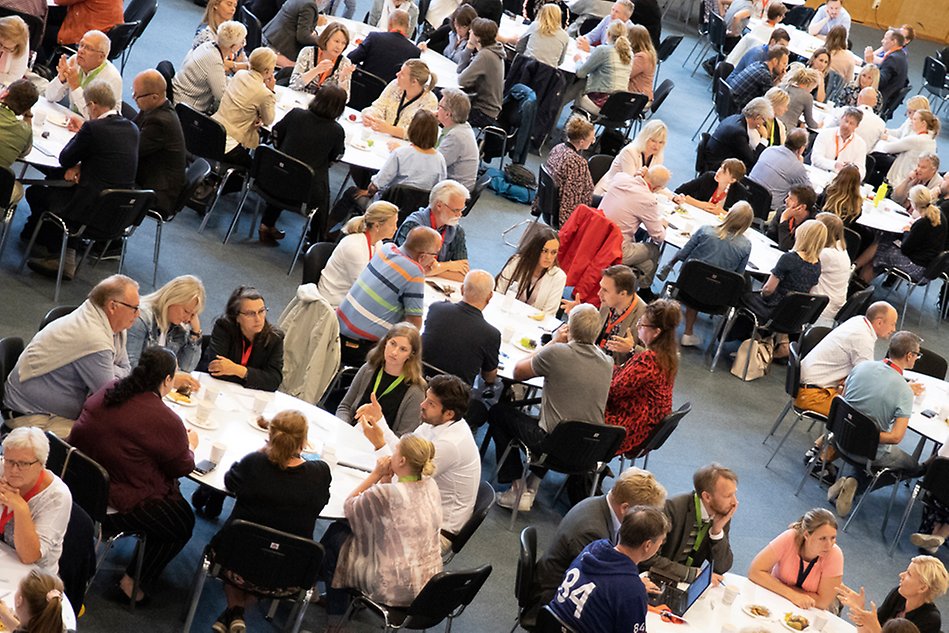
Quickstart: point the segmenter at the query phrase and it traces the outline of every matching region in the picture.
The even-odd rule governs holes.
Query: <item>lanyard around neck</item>
[[[799,567],[797,579],[795,586],[800,589],[802,589],[804,583],[820,557],[818,556],[811,560],[805,568],[803,557],[799,559]]]
[[[855,135],[853,132],[850,137],[844,142],[843,147],[840,147],[839,143],[840,141],[840,137],[838,133],[834,138],[835,142],[835,160],[838,160],[840,155],[847,147],[853,139]]]
[[[602,339],[600,342],[600,347],[605,349],[607,337],[611,335],[612,330],[625,320],[631,313],[638,303],[638,295],[634,295],[632,300],[624,312],[617,317],[613,318],[612,320],[608,317],[603,329]],[[615,313],[611,308],[610,315],[614,315]]]
[[[711,521],[702,521],[701,502],[698,493],[694,493],[695,513],[695,524],[697,531],[696,539],[691,552],[686,561],[686,565],[691,567],[697,553],[710,529]]]
[[[377,396],[378,399],[384,397],[391,392],[403,382],[404,378],[404,374],[401,374],[384,390],[382,394]],[[380,367],[375,379],[373,390],[373,394],[376,394],[381,382],[383,371],[384,370]]]

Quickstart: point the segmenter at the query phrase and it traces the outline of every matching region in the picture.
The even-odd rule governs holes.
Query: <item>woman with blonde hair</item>
[[[430,578],[443,569],[439,542],[442,513],[440,493],[433,477],[435,470],[435,447],[431,442],[410,433],[403,436],[389,457],[380,457],[372,473],[354,490],[343,506],[348,527],[341,523],[332,524],[322,540],[328,552],[324,562],[324,574],[332,577],[332,587],[328,592],[328,611],[332,618],[345,610],[346,593],[341,589],[352,588],[360,590],[375,602],[403,608],[412,602]]]
[[[787,109],[780,118],[788,129],[793,129],[800,126],[800,121],[802,114],[807,128],[815,129],[821,126],[813,117],[813,106],[814,100],[811,93],[820,83],[819,73],[811,68],[801,67],[787,77],[786,90],[789,96],[789,103]]]
[[[192,50],[206,42],[211,42],[216,41],[217,32],[220,25],[227,21],[233,20],[236,13],[238,4],[237,0],[209,0],[206,6],[201,22],[195,33],[192,44]]]
[[[23,19],[17,16],[0,17],[0,84],[7,86],[13,82],[24,77],[27,71],[30,51],[29,46],[29,28]]]
[[[776,86],[769,89],[764,96],[767,101],[772,105],[773,117],[769,120],[765,121],[764,126],[767,132],[767,138],[769,145],[773,147],[783,145],[786,141],[788,129],[782,118],[786,114],[790,104],[790,96],[784,88]]]
[[[582,154],[596,141],[594,126],[584,116],[571,116],[564,127],[565,141],[555,146],[549,153],[545,164],[559,188],[560,193],[559,208],[559,222],[562,226],[579,204],[591,205],[593,193],[593,183],[586,158]],[[536,214],[540,214],[538,199],[534,197],[533,210]],[[557,220],[553,218],[542,218],[549,223],[556,224]]]
[[[945,248],[947,233],[947,221],[941,210],[935,205],[932,192],[924,185],[916,185],[910,189],[909,197],[912,214],[909,223],[902,234],[895,239],[882,238],[861,254],[856,263],[860,277],[868,283],[876,276],[891,268],[897,269],[907,274],[915,283],[922,280],[929,265]]]
[[[320,277],[318,288],[323,298],[335,308],[340,304],[383,240],[393,239],[398,226],[398,207],[391,203],[383,201],[376,201],[369,205],[364,214],[350,219],[342,230],[345,235],[336,246]]]
[[[355,66],[344,53],[350,42],[350,35],[345,25],[340,22],[331,22],[324,27],[317,40],[315,45],[302,48],[296,59],[290,80],[290,88],[294,90],[316,93],[321,87],[330,83],[336,84],[345,91],[348,97],[350,90],[350,82]]]
[[[855,81],[850,83],[840,90],[837,100],[837,106],[852,106],[856,107],[859,94],[864,88],[871,87],[879,91],[880,72],[877,66],[873,64],[865,64],[861,69]],[[879,102],[875,109],[878,113],[883,104]]]
[[[899,585],[891,590],[879,607],[871,603],[869,610],[866,605],[866,597],[863,588],[858,592],[841,583],[838,589],[838,597],[842,604],[850,609],[850,618],[861,632],[880,631],[879,626],[903,617],[917,627],[919,633],[941,633],[941,613],[934,603],[936,599],[945,594],[949,585],[949,574],[941,560],[933,556],[921,555],[913,558],[906,569],[899,574]]]
[[[175,103],[184,103],[203,113],[210,114],[216,112],[227,88],[227,74],[233,66],[231,60],[244,48],[247,32],[246,27],[241,23],[229,20],[220,24],[211,40],[201,44],[187,53],[183,62],[172,80]]]
[[[20,582],[13,598],[13,610],[0,600],[0,620],[5,630],[23,633],[63,633],[64,629],[62,608],[64,596],[63,582],[56,576],[32,569]]]
[[[627,88],[628,92],[644,94],[652,101],[653,97],[653,86],[658,63],[658,56],[649,32],[642,24],[634,24],[628,30],[628,36],[633,54],[632,67]]]
[[[729,158],[724,160],[715,172],[708,171],[696,178],[680,185],[672,199],[677,204],[689,204],[711,213],[719,214],[726,208],[730,208],[747,195],[744,187],[738,184],[746,174],[746,168],[743,162],[736,158]]]
[[[859,169],[854,165],[845,165],[837,174],[818,197],[817,208],[834,214],[841,218],[845,226],[853,228],[862,212],[863,204],[863,198],[860,190],[861,180]]]
[[[900,184],[914,169],[921,155],[938,151],[936,140],[939,134],[941,125],[938,117],[928,110],[918,110],[913,114],[909,132],[900,138],[880,140],[872,150],[879,153],[895,155],[895,159],[887,173],[886,178],[893,185]]]
[[[906,118],[897,129],[888,129],[882,138],[891,140],[913,134],[913,117],[916,112],[922,110],[930,111],[931,107],[929,99],[923,95],[915,95],[908,98],[905,105],[906,111]]]
[[[259,128],[268,127],[274,122],[276,101],[274,71],[278,53],[267,47],[261,47],[254,50],[249,57],[250,69],[238,71],[228,84],[219,108],[211,117],[224,127],[227,134],[225,146],[225,157],[228,162],[250,167],[251,159],[249,151],[257,147],[260,141]]]
[[[836,541],[838,527],[835,516],[828,509],[816,508],[807,512],[757,554],[750,565],[748,575],[749,580],[785,598],[801,609],[830,609],[835,601],[838,586],[842,580],[844,568],[844,556]]]
[[[392,431],[399,436],[413,431],[420,424],[420,406],[425,396],[425,380],[423,374],[421,337],[417,328],[410,323],[402,322],[393,326],[387,333],[367,354],[366,362],[360,368],[336,412],[337,417],[351,424],[356,424],[355,413],[359,407],[374,400],[380,404],[384,417]]]
[[[416,112],[423,109],[435,113],[438,101],[432,90],[436,86],[437,78],[423,61],[416,59],[410,59],[404,63],[393,81],[389,83],[378,98],[367,108],[362,111],[363,125],[377,132],[406,139],[407,129]]]
[[[810,293],[828,296],[829,301],[816,324],[821,325],[833,326],[835,316],[846,301],[849,281],[853,269],[844,237],[844,225],[839,216],[828,212],[822,212],[817,214],[815,219],[823,223],[827,229],[827,239],[824,247],[820,253],[821,273],[818,283],[811,289]]]
[[[324,462],[307,455],[309,425],[305,415],[295,409],[278,412],[267,424],[267,442],[261,449],[245,456],[230,467],[224,478],[225,487],[237,498],[228,521],[245,520],[308,539],[312,538],[316,521],[330,497],[331,474],[329,466]],[[254,595],[244,590],[242,579],[230,575],[224,585],[227,607],[214,624],[212,630],[218,633],[244,631],[243,610]]]
[[[502,108],[505,70],[504,63],[506,56],[501,42],[497,41],[498,24],[490,19],[479,17],[472,22],[467,45],[457,66],[458,78],[458,86],[471,97],[471,110],[469,114],[469,123],[474,127],[480,128],[491,125],[495,125]]]
[[[586,79],[585,94],[576,99],[576,106],[593,115],[599,114],[601,108],[611,94],[627,90],[632,67],[633,55],[627,29],[624,23],[617,21],[611,24],[607,31],[605,42],[599,46],[595,47],[585,62],[576,69],[576,78]],[[581,56],[577,54],[576,61],[580,60]]]
[[[525,32],[516,42],[516,51],[549,66],[557,67],[563,62],[570,38],[566,31],[562,26],[562,11],[557,4],[548,3],[541,7],[536,19]]]
[[[668,137],[668,128],[662,120],[652,119],[647,122],[636,136],[633,141],[623,148],[612,162],[610,168],[596,184],[593,194],[602,196],[608,188],[614,176],[621,171],[631,175],[637,175],[643,167],[650,167],[663,164],[664,160],[664,150]]]
[[[689,240],[660,272],[659,279],[664,280],[677,262],[697,260],[722,269],[744,274],[751,252],[752,246],[750,240],[744,235],[753,222],[754,214],[751,205],[743,200],[732,205],[723,221],[718,226],[706,225],[699,227]],[[681,346],[700,346],[702,341],[692,332],[699,312],[686,305],[685,310],[685,329],[680,341]]]
[[[126,348],[131,366],[137,365],[142,352],[148,347],[157,345],[169,350],[176,356],[180,372],[192,372],[200,361],[202,330],[199,316],[204,310],[206,298],[204,286],[200,279],[192,275],[182,275],[173,279],[154,292],[141,297],[138,316],[127,332]]]

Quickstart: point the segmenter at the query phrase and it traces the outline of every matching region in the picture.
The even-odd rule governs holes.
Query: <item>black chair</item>
[[[805,31],[817,10],[808,6],[799,5],[791,8],[785,15],[782,24],[792,26],[799,30]]]
[[[646,108],[649,100],[647,96],[643,94],[620,91],[609,96],[597,115],[592,117],[592,122],[595,126],[599,126],[603,129],[624,130],[624,138],[628,138],[634,122],[641,117]],[[574,109],[583,111],[575,105]]]
[[[222,125],[210,117],[183,103],[177,103],[175,108],[182,126],[187,150],[191,155],[206,159],[220,182],[207,207],[199,231],[203,231],[227,182],[232,175],[245,173],[244,167],[226,162],[224,156],[225,152],[226,132]]]
[[[949,86],[947,86],[947,70],[943,62],[936,58],[928,55],[924,60],[923,75],[923,83],[918,93],[924,90],[940,101],[934,109],[934,113],[938,113],[943,105],[949,97]]]
[[[40,323],[37,331],[41,331],[52,322],[74,311],[78,306],[69,305],[65,306],[57,306],[49,310],[43,318]]]
[[[550,608],[549,605],[545,605],[538,611],[537,621],[533,633],[575,633],[575,629],[563,623]]]
[[[528,621],[532,608],[535,603],[535,582],[537,555],[537,535],[535,526],[528,526],[521,531],[519,539],[519,555],[517,563],[514,590],[514,596],[518,604],[518,614],[515,619],[515,623],[511,630],[512,633],[520,626],[528,630],[532,630],[533,622]]]
[[[874,286],[870,286],[851,295],[837,313],[834,320],[839,325],[854,316],[861,315],[865,313],[871,302],[875,291]]]
[[[503,464],[511,450],[523,449],[526,455],[520,488],[522,492],[526,487],[526,481],[532,466],[539,466],[568,475],[593,475],[591,494],[595,493],[605,467],[614,457],[618,448],[627,435],[624,427],[578,421],[562,421],[546,436],[537,454],[514,437],[506,448],[497,464]],[[512,531],[517,519],[520,494],[513,505],[510,527]]]
[[[890,546],[888,551],[891,556],[900,539],[913,507],[921,492],[924,493],[924,502],[936,502],[944,506],[949,506],[949,458],[936,458],[930,463],[923,478],[918,480],[908,501],[894,539]]]
[[[482,127],[478,135],[479,158],[482,163],[488,164],[496,158],[500,158],[500,164],[498,168],[503,172],[505,159],[507,155],[509,144],[513,142],[520,127],[514,127],[513,131],[509,132],[504,128],[494,125]]]
[[[920,354],[915,363],[912,371],[939,379],[940,380],[945,380],[949,369],[949,364],[946,359],[930,349],[920,347]]]
[[[676,84],[670,79],[665,79],[654,91],[653,99],[649,107],[649,118],[656,114],[656,113],[662,104],[674,88]]]
[[[67,221],[49,210],[43,212],[32,234],[19,270],[22,274],[43,223],[47,222],[56,226],[61,232],[61,241],[59,261],[54,297],[54,302],[58,300],[63,275],[68,238],[81,238],[90,241],[77,267],[77,271],[87,256],[95,242],[105,242],[107,248],[114,241],[121,241],[121,251],[118,268],[118,272],[122,271],[128,238],[145,218],[148,207],[154,197],[154,192],[150,190],[107,189],[102,191],[85,216],[78,228],[71,228]]]
[[[305,163],[269,146],[261,145],[254,152],[252,167],[244,184],[241,198],[224,239],[226,245],[238,224],[240,215],[248,196],[252,192],[256,193],[266,204],[297,211],[306,219],[297,244],[291,264],[287,274],[290,275],[302,251],[304,242],[315,217],[319,223],[317,230],[320,237],[326,233],[325,220],[328,215],[328,209],[310,208],[311,193],[314,179],[313,169]],[[251,237],[258,224],[258,213],[256,209],[247,236]]]
[[[689,260],[684,263],[676,280],[668,282],[663,291],[664,295],[675,299],[696,311],[723,318],[716,331],[727,325],[728,328],[721,333],[720,340],[710,366],[710,371],[714,371],[720,356],[724,341],[730,329],[734,314],[740,305],[746,282],[743,276],[737,273],[721,269],[699,260]],[[716,341],[713,336],[706,351],[706,356],[710,356]]]
[[[303,273],[302,284],[318,284],[323,271],[337,245],[331,242],[319,242],[310,246],[304,256],[303,263]]]
[[[130,0],[124,11],[124,18],[125,22],[140,22],[140,30],[136,33],[132,43],[139,39],[157,12],[158,6],[157,0]]]
[[[732,65],[726,62],[721,62],[716,67],[713,77],[712,84],[713,88],[712,105],[704,119],[691,138],[693,142],[702,131],[711,132],[715,121],[720,121],[737,111],[734,101],[732,90],[724,77],[731,73]]]
[[[876,167],[876,159],[872,153],[868,153],[865,160],[865,176],[862,182],[869,182],[869,178],[875,173]]]
[[[848,227],[844,227],[844,235],[848,256],[853,263],[862,251],[862,236],[856,231]]]
[[[708,146],[711,137],[709,133],[702,131],[700,140],[696,147],[696,157],[695,164],[696,176],[710,170],[711,162],[708,156]]]
[[[18,337],[5,337],[0,340],[0,413],[5,413],[5,409],[2,404],[5,393],[5,384],[7,378],[15,366],[24,348],[24,341]]]
[[[324,548],[317,542],[251,522],[238,519],[228,523],[216,534],[205,548],[194,579],[191,599],[185,619],[183,631],[190,631],[206,578],[240,578],[245,582],[243,588],[260,598],[289,599],[295,602],[295,612],[290,615],[290,630],[294,633],[299,631],[319,574],[324,555]]]
[[[594,184],[598,183],[601,178],[606,174],[612,164],[614,157],[606,154],[597,154],[588,158],[588,167]]]
[[[478,202],[481,196],[491,182],[491,176],[486,173],[480,176],[476,181],[474,187],[470,193],[468,200],[462,213],[462,216],[465,217],[469,215],[471,211]]]
[[[0,16],[4,17],[11,16],[22,18],[27,25],[29,33],[29,37],[28,42],[30,51],[38,51],[41,46],[44,32],[46,27],[47,16],[45,11],[42,17],[28,13],[20,12],[8,7],[0,7]]]
[[[174,102],[174,98],[173,79],[176,73],[173,63],[167,60],[163,60],[156,65],[156,70],[162,75],[166,82],[166,98],[170,101]]]
[[[395,205],[399,208],[399,225],[412,213],[420,209],[428,206],[430,194],[430,191],[406,185],[393,185],[382,192],[380,199],[391,203]]]
[[[120,59],[120,74],[124,73],[124,69],[130,52],[131,45],[142,28],[142,23],[138,21],[117,24],[106,32],[111,44],[108,60],[113,60]]]
[[[540,218],[557,231],[560,227],[560,187],[546,165],[541,163],[539,171],[537,199],[540,212]]]
[[[450,633],[452,621],[461,615],[467,606],[472,602],[492,571],[492,565],[484,565],[475,569],[462,571],[442,571],[431,578],[408,607],[392,607],[380,604],[360,593],[355,596],[342,622],[348,621],[357,609],[366,608],[383,618],[385,632],[404,630],[422,630],[434,627],[447,619],[445,631]]]
[[[244,5],[240,10],[239,21],[246,26],[247,31],[245,48],[252,50],[259,48],[262,44],[262,34],[263,26],[261,22],[253,12]]]
[[[708,31],[707,41],[699,55],[698,60],[690,76],[693,76],[704,60],[705,55],[710,51],[717,55],[718,59],[722,59],[726,56],[724,50],[726,35],[726,26],[723,17],[714,12],[709,15],[707,27]]]
[[[79,504],[73,503],[69,520],[63,539],[58,572],[64,586],[64,592],[72,605],[78,611],[83,605],[85,594],[96,570],[96,531],[94,522]]]
[[[628,458],[634,465],[636,459],[643,458],[643,469],[648,469],[648,460],[650,453],[661,448],[678,426],[681,421],[691,410],[691,403],[686,403],[677,410],[672,411],[661,420],[651,431],[641,445],[634,450],[621,455],[619,472],[625,471],[625,463]]]
[[[49,454],[47,460],[46,467],[57,476],[62,479],[69,461],[72,453],[75,449],[64,440],[50,431],[43,432],[49,441]]]
[[[2,213],[2,217],[0,217],[0,257],[2,255],[7,239],[17,208],[17,204],[13,203],[11,199],[16,179],[14,173],[8,168],[0,168],[0,213]]]
[[[211,168],[208,162],[201,158],[196,158],[187,168],[185,174],[185,184],[177,199],[173,208],[167,212],[163,212],[157,209],[151,209],[147,210],[147,216],[156,222],[155,238],[153,256],[153,271],[152,286],[156,287],[158,266],[160,255],[163,226],[173,220],[186,206],[198,188],[211,172]]]
[[[683,35],[669,35],[662,39],[657,50],[657,57],[656,80],[658,80],[659,73],[662,63],[668,59],[676,50],[683,40]]]
[[[883,106],[880,115],[883,120],[887,121],[891,119],[896,110],[903,102],[906,97],[912,89],[912,85],[908,83],[892,96]]]
[[[463,525],[451,540],[451,549],[442,561],[447,565],[463,548],[484,521],[495,501],[496,496],[493,487],[486,481],[482,481],[479,486],[472,515]]]
[[[350,83],[350,97],[348,103],[349,107],[358,110],[362,110],[372,104],[381,94],[387,84],[383,79],[369,72],[364,70],[360,67],[356,66],[353,71]]]
[[[910,275],[898,268],[887,268],[885,274],[896,278],[897,283],[890,288],[890,292],[898,288],[904,282],[908,283],[908,287],[902,307],[899,327],[902,329],[910,296],[920,285],[925,287],[921,308],[927,305],[928,294],[934,280],[941,279],[943,282],[943,288],[949,288],[949,251],[944,251],[929,264],[922,279],[915,282]],[[923,312],[920,308],[918,324],[922,322]],[[937,324],[941,323],[937,313]]]
[[[762,185],[746,175],[741,182],[748,194],[747,200],[752,207],[754,214],[754,223],[758,226],[759,230],[765,225],[771,212],[772,196],[770,191]]]

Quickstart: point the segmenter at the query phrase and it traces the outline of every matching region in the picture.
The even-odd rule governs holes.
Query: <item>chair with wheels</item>
[[[874,294],[875,290],[874,286],[870,286],[853,294],[838,311],[834,319],[838,325],[855,316],[864,314],[869,306]]]
[[[350,84],[350,96],[348,104],[352,109],[361,110],[372,104],[381,94],[387,84],[383,79],[369,72],[364,70],[360,67],[356,66],[353,71]]]
[[[463,525],[455,536],[451,538],[451,548],[442,562],[446,565],[459,553],[484,521],[494,503],[496,496],[494,490],[488,481],[482,481],[479,486],[472,515]]]
[[[462,213],[462,217],[468,216],[490,183],[491,177],[487,173],[482,175],[477,179],[473,189],[470,193],[468,200]]]
[[[927,305],[928,294],[933,282],[937,280],[942,280],[944,289],[949,287],[949,251],[944,251],[929,264],[922,279],[915,282],[909,274],[898,268],[887,268],[884,274],[896,278],[897,282],[890,290],[890,292],[897,289],[905,281],[908,285],[901,312],[899,327],[902,329],[910,297],[915,289],[921,286],[925,288],[919,316],[918,324],[922,323],[923,309]],[[937,328],[942,320],[937,313]]]
[[[529,621],[531,610],[535,603],[535,598],[534,594],[537,557],[537,535],[535,526],[527,526],[521,532],[519,538],[519,555],[517,563],[514,590],[514,596],[518,604],[518,614],[515,619],[515,623],[511,630],[512,633],[520,626],[528,630],[533,630],[533,622]]]
[[[313,594],[324,556],[323,546],[314,541],[247,521],[238,519],[228,523],[216,534],[205,548],[194,579],[191,599],[186,613],[183,631],[190,632],[206,578],[218,578],[226,582],[230,579],[239,578],[244,581],[241,588],[262,599],[293,600],[295,606],[288,623],[288,629],[294,633],[299,632],[309,601]]]
[[[447,620],[445,631],[450,633],[453,620],[461,615],[467,606],[472,602],[492,571],[492,565],[484,565],[475,569],[460,571],[442,571],[431,578],[408,607],[392,607],[378,603],[361,593],[357,593],[341,622],[341,626],[351,618],[355,611],[364,608],[383,618],[385,632],[405,630],[423,630],[435,627],[443,621]]]
[[[323,271],[337,245],[331,242],[319,242],[310,246],[304,256],[303,261],[303,273],[302,284],[318,284]]]
[[[541,467],[568,475],[593,475],[591,494],[595,493],[606,466],[614,457],[618,448],[627,435],[624,427],[578,421],[562,421],[546,436],[537,454],[516,438],[512,439],[498,461],[499,467],[505,462],[510,451],[523,449],[526,455],[519,489],[522,493],[526,488],[526,483],[531,467]],[[510,528],[512,531],[516,522],[521,494],[518,494],[512,509]]]
[[[606,174],[612,164],[614,157],[606,154],[597,154],[588,158],[588,167],[591,175],[592,181],[595,185]]]
[[[920,354],[915,363],[912,371],[942,380],[946,379],[949,364],[945,358],[930,349],[920,347]]]
[[[917,498],[923,493],[924,502],[934,501],[949,508],[949,458],[936,458],[930,464],[923,478],[917,481],[908,501],[895,536],[887,552],[891,555],[898,544]]]
[[[633,465],[636,459],[643,458],[643,469],[647,469],[649,456],[652,452],[661,448],[678,426],[681,421],[691,410],[691,403],[687,402],[678,409],[671,412],[662,419],[657,426],[653,428],[641,445],[634,450],[621,455],[619,472],[625,471],[625,463],[628,458]]]
[[[185,183],[172,209],[164,213],[156,208],[147,210],[147,216],[156,221],[155,239],[153,257],[153,271],[152,286],[156,288],[157,276],[157,270],[160,256],[162,232],[164,225],[170,222],[185,208],[197,189],[210,173],[212,169],[206,160],[197,157],[187,168],[185,174]]]
[[[254,152],[253,163],[243,188],[241,198],[223,242],[227,243],[238,224],[240,215],[250,193],[255,193],[268,205],[296,211],[306,219],[298,241],[290,267],[287,274],[290,275],[302,251],[303,244],[315,218],[319,223],[317,229],[318,235],[323,236],[326,230],[325,224],[328,210],[316,207],[310,208],[314,176],[313,169],[305,163],[269,146],[261,145]],[[249,229],[248,237],[252,236],[258,224],[259,205],[255,210]]]

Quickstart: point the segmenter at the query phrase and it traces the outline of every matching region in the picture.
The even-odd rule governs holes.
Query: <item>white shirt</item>
[[[862,138],[856,134],[851,135],[850,140],[844,141],[839,134],[839,128],[833,127],[824,129],[819,132],[815,140],[811,157],[812,164],[819,168],[830,171],[838,171],[835,166],[838,161],[855,164],[859,170],[861,179],[865,177],[867,148],[866,144]]]
[[[430,441],[435,445],[435,461],[436,470],[434,478],[441,494],[443,514],[442,530],[455,535],[472,515],[481,479],[481,466],[480,453],[467,423],[462,419],[436,426],[424,422],[412,432],[416,435]],[[400,441],[382,418],[377,424],[382,427],[386,444],[375,452],[377,456],[391,455],[392,448]]]
[[[863,117],[861,122],[855,131],[864,141],[868,149],[873,148],[881,138],[886,129],[886,122],[879,116],[868,105],[860,105],[856,107],[863,112]],[[847,107],[839,107],[834,110],[825,122],[826,127],[837,126]]]
[[[846,250],[842,250],[832,247],[826,247],[820,253],[821,273],[817,284],[811,289],[811,293],[828,296],[830,301],[820,317],[832,323],[836,314],[846,301],[848,285],[852,269],[851,261]]]
[[[68,82],[61,82],[56,75],[48,84],[45,91],[45,96],[48,101],[55,103],[61,101],[68,93],[70,109],[84,119],[88,118],[84,96],[83,88],[70,89]],[[105,61],[102,68],[90,82],[103,81],[111,87],[116,99],[116,112],[120,113],[123,91],[121,74],[111,62]]]
[[[877,336],[866,316],[854,316],[833,330],[801,360],[801,383],[828,388],[832,388],[842,383],[857,364],[874,359],[874,348]]]
[[[333,308],[338,307],[355,282],[359,275],[367,265],[376,249],[381,245],[381,241],[372,246],[371,252],[365,233],[354,233],[346,236],[340,241],[334,250],[321,275],[318,287],[320,293]]]

